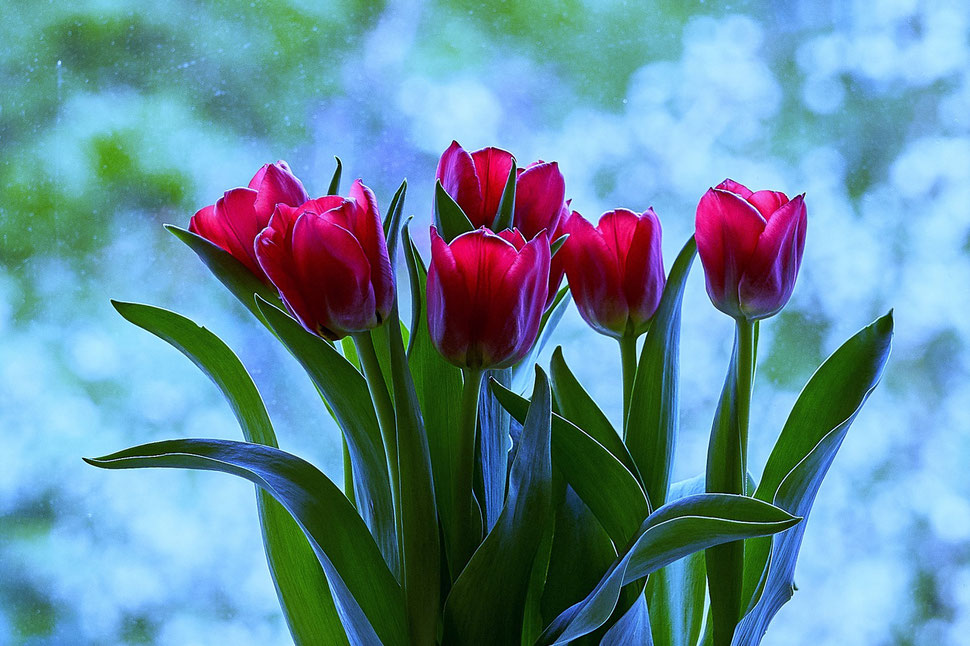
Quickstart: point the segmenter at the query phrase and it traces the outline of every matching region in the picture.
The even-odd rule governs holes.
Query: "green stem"
[[[400,502],[400,487],[396,433],[395,410],[380,365],[370,332],[364,332],[353,335],[355,345],[362,370],[376,411],[386,455],[399,548],[402,537],[402,512]]]
[[[627,418],[629,413],[631,402],[637,367],[637,358],[636,353],[637,347],[637,337],[632,335],[624,335],[618,339],[621,357],[623,390],[623,408],[622,412],[623,430],[623,436],[625,440],[627,435],[628,422]]]
[[[344,492],[347,498],[356,506],[352,463],[348,445],[345,437],[341,434],[341,442],[343,462],[343,470]]]
[[[459,449],[455,464],[455,491],[453,497],[455,530],[453,534],[453,545],[452,554],[455,561],[451,570],[454,577],[458,575],[476,548],[477,539],[473,522],[473,490],[479,398],[483,371],[478,369],[464,369],[459,430]]]
[[[738,430],[740,441],[740,486],[732,493],[746,494],[748,433],[753,383],[755,368],[754,364],[756,352],[755,323],[742,320],[737,322],[738,346],[737,392]]]

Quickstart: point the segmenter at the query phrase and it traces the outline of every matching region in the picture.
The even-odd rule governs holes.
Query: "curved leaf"
[[[801,520],[772,505],[749,497],[726,494],[700,494],[669,503],[652,514],[644,522],[636,538],[587,597],[564,612],[545,630],[537,643],[546,645],[566,643],[599,628],[609,619],[616,605],[623,586],[639,579],[685,556],[720,543],[785,531]]]
[[[513,160],[496,215],[491,228],[496,232],[512,228],[514,224],[514,209],[517,174],[517,168],[516,164]]]
[[[599,443],[566,419],[554,413],[552,417],[552,452],[555,465],[600,522],[616,546],[625,546],[649,513],[649,505],[634,476]],[[497,398],[515,419],[521,422],[525,419],[529,401],[491,380],[491,387]]]
[[[482,380],[479,401],[479,435],[478,439],[482,481],[481,499],[486,533],[496,524],[504,508],[509,465],[509,452],[511,448],[510,426],[511,418],[495,397],[489,387],[489,381],[493,379],[507,387],[511,385],[512,377],[512,369],[506,368],[486,371],[486,378]]]
[[[456,237],[475,228],[468,217],[454,199],[445,190],[440,180],[437,180],[433,200],[433,208],[434,222],[439,234],[445,241],[450,243]]]
[[[571,301],[571,295],[568,285],[564,285],[558,292],[549,307],[544,313],[541,319],[537,340],[524,358],[512,367],[513,389],[517,392],[522,392],[527,386],[527,379],[531,379],[531,367],[535,362],[536,358],[548,343],[553,333],[561,320]]]
[[[402,592],[362,519],[338,487],[311,464],[295,456],[271,447],[235,441],[190,439],[157,442],[127,449],[104,457],[85,460],[92,465],[108,469],[125,469],[147,467],[183,468],[224,472],[247,479],[269,492],[300,524],[328,577],[336,606],[351,643],[374,645],[407,644],[407,626]]]
[[[651,631],[650,616],[648,610],[646,595],[640,594],[634,603],[614,625],[609,629],[600,642],[600,646],[628,646],[634,644],[641,646],[654,646]]]
[[[681,305],[687,278],[696,252],[696,244],[692,236],[686,243],[673,264],[658,308],[646,336],[639,360],[627,419],[625,443],[637,466],[650,502],[655,509],[664,504],[669,486],[674,444],[678,428],[679,345],[681,321]]]
[[[343,627],[337,614],[325,575],[302,530],[288,512],[265,491],[257,487],[257,505],[267,560],[285,618],[295,642],[300,645],[317,643],[321,638],[332,644],[348,644]],[[247,441],[277,448],[277,440],[259,392],[243,365],[229,347],[216,335],[177,313],[148,305],[111,301],[115,308],[125,319],[159,337],[183,353],[211,379],[227,399]]]
[[[518,450],[512,466],[506,505],[496,525],[473,555],[455,583],[445,605],[444,643],[470,645],[517,644],[521,639],[525,604],[532,568],[551,513],[552,475],[550,446],[551,426],[551,395],[547,379],[537,366],[533,399],[524,425]]]
[[[339,190],[342,172],[342,163],[339,157],[334,156],[336,166],[327,190],[327,195],[339,195]]]
[[[257,304],[263,319],[303,367],[326,401],[346,438],[353,468],[355,500],[360,513],[381,549],[392,572],[399,571],[398,547],[386,457],[380,430],[366,382],[360,372],[332,346],[322,339],[306,332],[292,317],[257,296]]]
[[[891,311],[854,335],[823,363],[809,381],[798,398],[768,460],[755,496],[807,518],[819,488],[849,428],[881,377],[890,353],[893,331],[893,320]],[[737,646],[755,646],[760,643],[771,619],[793,594],[793,575],[805,527],[803,523],[795,528],[771,538],[748,542],[745,556],[745,593],[749,609],[737,628],[733,643]]]

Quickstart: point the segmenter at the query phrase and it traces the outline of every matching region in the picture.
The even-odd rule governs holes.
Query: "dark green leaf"
[[[322,638],[332,644],[346,644],[347,640],[339,618],[323,571],[302,530],[288,512],[265,491],[257,487],[257,503],[267,559],[284,614],[295,642],[300,645],[315,643]],[[239,359],[215,334],[174,312],[146,305],[113,301],[113,305],[125,319],[163,339],[184,354],[210,378],[225,396],[241,428],[246,441],[273,447],[278,447],[276,437],[258,390]]]
[[[307,332],[292,318],[266,301],[258,299],[259,310],[269,326],[300,363],[327,402],[347,441],[352,463],[355,482],[355,499],[361,514],[381,549],[392,572],[398,572],[398,550],[386,455],[377,419],[366,383],[361,373],[326,341]]]
[[[259,295],[270,303],[279,304],[280,300],[277,291],[263,282],[251,272],[239,261],[223,249],[194,233],[176,226],[168,224],[164,227],[194,251],[207,267],[239,301],[259,319],[263,320],[255,302],[254,295]]]
[[[808,517],[819,488],[850,426],[880,379],[890,354],[893,331],[893,320],[891,311],[853,336],[823,363],[802,391],[769,457],[755,496],[803,517]],[[745,557],[745,598],[750,600],[748,613],[742,620],[735,634],[734,645],[758,645],[775,613],[793,594],[793,575],[806,523],[802,523],[797,527],[773,538],[747,542]]]
[[[661,300],[643,345],[640,356],[633,388],[626,432],[626,444],[639,470],[645,489],[654,509],[665,503],[669,485],[673,450],[678,427],[679,344],[681,323],[681,306],[685,285],[696,250],[696,245],[692,237],[685,245],[672,266]]]
[[[154,467],[184,468],[224,472],[250,480],[271,494],[293,516],[303,529],[328,577],[336,606],[351,642],[355,644],[407,644],[407,627],[402,592],[361,518],[340,490],[323,474],[312,465],[300,458],[271,447],[234,441],[193,439],[155,442],[86,461],[95,466],[111,469]]]
[[[504,508],[509,461],[509,451],[511,447],[510,430],[511,418],[495,397],[488,385],[488,379],[493,378],[504,386],[510,387],[512,378],[511,368],[486,371],[486,378],[482,380],[479,402],[479,445],[483,494],[481,498],[483,504],[485,531],[490,531],[497,521]]]
[[[475,228],[467,216],[456,202],[445,190],[439,179],[436,184],[433,204],[434,222],[439,234],[445,241],[450,243],[456,237]]]
[[[553,240],[550,246],[551,250],[551,256],[555,257],[555,255],[562,247],[565,243],[569,237],[569,234],[565,234]]]
[[[523,429],[519,447],[511,470],[507,502],[498,522],[482,543],[456,581],[446,602],[445,613],[444,643],[460,643],[464,645],[517,644],[521,638],[525,602],[528,591],[529,577],[548,521],[551,517],[551,487],[552,473],[550,447],[551,395],[545,375],[537,368],[533,397]]]
[[[625,546],[649,512],[649,505],[635,478],[611,453],[595,440],[563,417],[553,413],[552,420],[552,452],[557,467],[600,522],[616,545]],[[515,419],[523,422],[530,402],[492,380],[491,387],[497,398]]]
[[[334,158],[336,163],[335,169],[328,187],[327,195],[339,195],[340,185],[342,170],[342,163],[339,157],[335,156]]]
[[[396,266],[395,259],[396,259],[397,245],[403,212],[404,203],[407,189],[407,180],[405,179],[398,188],[388,206],[383,224],[384,234],[386,239],[392,268]]]
[[[595,630],[608,620],[617,604],[622,587],[694,552],[725,542],[776,533],[794,526],[799,519],[772,505],[749,497],[727,494],[701,494],[674,501],[657,510],[645,520],[635,539],[586,598],[563,613],[546,629],[537,644],[556,644],[565,643]]]
[[[507,180],[500,202],[499,207],[492,225],[492,230],[497,232],[512,228],[514,223],[514,210],[517,174],[516,162],[513,160]]]

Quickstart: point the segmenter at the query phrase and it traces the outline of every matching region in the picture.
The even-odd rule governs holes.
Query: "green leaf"
[[[621,438],[608,419],[571,371],[566,363],[561,346],[554,351],[550,364],[550,370],[555,398],[562,416],[577,426],[603,446],[635,476],[639,479],[639,473],[633,459]]]
[[[696,251],[696,244],[692,237],[686,243],[672,266],[660,303],[646,336],[640,356],[633,388],[626,432],[626,445],[636,464],[653,508],[657,508],[665,503],[669,485],[674,444],[678,427],[679,346],[681,322],[681,306],[686,282]]]
[[[257,488],[257,504],[267,561],[293,641],[300,645],[317,643],[323,637],[328,643],[341,644],[348,643],[334,604],[325,575],[303,531],[286,510],[262,489]],[[177,313],[147,305],[111,301],[115,308],[125,319],[161,338],[188,357],[219,389],[227,399],[247,441],[277,448],[277,439],[259,392],[243,365],[229,347],[216,335]]]
[[[650,617],[645,594],[640,594],[634,603],[623,615],[607,632],[600,643],[600,646],[627,646],[633,644],[641,646],[655,646],[652,639]]]
[[[562,247],[569,238],[569,234],[564,234],[552,241],[550,246],[551,252],[551,256],[554,257],[555,255]]]
[[[407,189],[407,180],[405,179],[398,188],[388,206],[383,224],[384,233],[387,243],[392,268],[396,266],[395,262],[397,250],[397,239],[400,229],[405,197]]]
[[[571,301],[571,295],[568,286],[563,286],[559,291],[553,301],[544,313],[541,319],[537,340],[524,358],[512,367],[513,382],[514,390],[521,392],[526,388],[526,379],[531,377],[531,369],[537,355],[541,353],[549,341]]]
[[[392,572],[399,571],[398,548],[386,456],[378,423],[366,382],[360,372],[327,342],[306,331],[292,318],[268,302],[258,299],[260,313],[268,325],[303,367],[328,404],[347,441],[353,467],[355,499],[361,514],[385,557]]]
[[[340,185],[342,170],[342,163],[339,157],[335,156],[336,167],[333,174],[328,188],[327,195],[339,195]]]
[[[327,575],[338,612],[352,644],[407,644],[406,621],[402,592],[361,518],[342,492],[323,474],[308,462],[275,448],[236,441],[189,439],[157,442],[131,448],[97,459],[85,459],[89,464],[108,469],[126,469],[148,467],[182,468],[224,472],[250,480],[273,496],[301,526]]]
[[[507,180],[495,218],[492,224],[492,230],[497,232],[512,228],[514,224],[514,210],[517,174],[516,162],[513,160]]]
[[[705,615],[706,581],[705,557],[703,552],[696,552],[665,567],[650,576],[646,590],[647,604],[649,608],[653,642],[657,646],[695,646],[698,642]],[[670,488],[669,497],[672,501],[691,495],[703,493],[705,489],[705,474],[675,483]]]
[[[512,376],[511,368],[488,370],[482,381],[479,402],[479,449],[483,490],[481,498],[486,532],[492,530],[504,508],[509,462],[509,451],[511,447],[510,430],[511,418],[492,393],[488,385],[488,379],[494,379],[506,387],[511,386]]]
[[[475,227],[461,208],[445,190],[439,179],[436,184],[433,204],[434,222],[439,234],[448,244],[455,238],[465,232],[472,231]]]
[[[460,402],[463,384],[461,370],[444,360],[434,347],[430,338],[424,302],[427,274],[421,258],[405,224],[403,231],[403,244],[411,283],[412,305],[412,321],[408,361],[419,403],[422,411],[433,472],[435,496],[439,517],[446,537],[445,546],[450,546],[454,524],[452,516],[454,483],[453,463],[459,451]],[[452,580],[459,572],[451,572]],[[449,563],[454,559],[449,554]]]
[[[547,520],[551,518],[551,499],[552,473],[550,447],[551,395],[545,375],[537,367],[535,389],[511,472],[507,502],[498,522],[482,543],[456,581],[445,605],[444,643],[460,643],[464,645],[517,644],[521,639],[524,610],[531,572],[544,532]]]
[[[173,225],[165,224],[165,228],[194,251],[210,270],[249,311],[262,321],[262,316],[255,302],[254,295],[258,295],[271,303],[278,304],[280,300],[276,290],[263,282],[239,261],[226,251],[197,234]]]
[[[893,331],[893,320],[891,311],[854,335],[822,364],[805,387],[797,400],[768,460],[755,496],[806,518],[810,512],[820,485],[845,437],[850,426],[880,379],[890,354]],[[805,527],[803,522],[798,527],[771,538],[747,542],[745,554],[745,599],[750,599],[748,612],[739,624],[733,644],[758,645],[775,614],[793,594],[793,574]]]
[[[727,494],[702,494],[684,498],[667,504],[656,511],[645,520],[636,537],[586,598],[563,613],[544,631],[537,643],[546,645],[567,643],[600,627],[609,619],[616,605],[623,586],[638,580],[683,557],[708,547],[730,541],[776,533],[793,527],[800,519],[772,505],[749,497]]]
[[[579,428],[564,418],[554,413],[552,417],[552,452],[556,466],[597,518],[617,546],[625,546],[649,513],[649,505],[635,478],[609,451]],[[520,424],[525,418],[529,405],[528,401],[492,380],[491,388],[500,402]]]

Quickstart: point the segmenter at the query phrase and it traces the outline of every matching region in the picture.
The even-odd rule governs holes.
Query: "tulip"
[[[548,235],[544,232],[527,242],[518,230],[506,230],[496,234],[484,227],[458,236],[449,244],[431,227],[432,252],[427,281],[427,312],[430,335],[437,350],[449,361],[463,368],[478,370],[510,366],[524,357],[535,341],[547,296],[551,254]]]
[[[627,209],[618,209],[604,213],[596,227],[575,211],[566,219],[564,229],[570,237],[557,256],[562,255],[572,295],[582,317],[596,331],[618,339],[636,337],[645,332],[658,306],[665,284],[661,245],[661,225],[652,208],[639,215]]]
[[[804,196],[800,195],[790,200],[784,193],[768,190],[753,192],[741,184],[728,179],[708,191],[701,199],[696,212],[696,243],[705,272],[708,293],[716,308],[738,320],[752,321],[769,317],[781,310],[790,298],[798,273],[804,248],[807,218]]]
[[[259,265],[277,289],[288,310],[307,330],[324,338],[334,340],[379,326],[391,311],[395,295],[395,285],[376,199],[371,190],[357,180],[351,188],[349,198],[327,196],[308,201],[295,207],[279,203],[266,228],[256,237],[255,250]]]
[[[226,192],[215,204],[204,207],[191,218],[189,230],[217,245],[232,255],[263,281],[269,282],[260,266],[254,248],[255,238],[267,225],[278,203],[293,207],[304,203],[309,199],[301,181],[293,175],[285,161],[280,160],[276,163],[263,165],[249,183],[247,188],[236,188]]]
[[[462,209],[474,227],[493,227],[510,172],[516,163],[514,157],[508,151],[491,147],[468,153],[457,142],[453,142],[438,161],[437,176],[444,189]],[[555,231],[560,220],[565,194],[565,182],[556,162],[539,161],[516,171],[516,189],[513,226],[520,230],[526,239],[533,239],[541,230]]]

